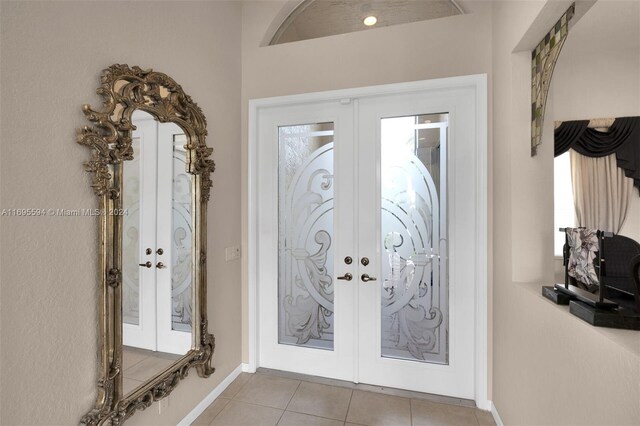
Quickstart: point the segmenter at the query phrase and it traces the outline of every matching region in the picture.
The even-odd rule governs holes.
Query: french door
[[[185,153],[186,136],[180,127],[172,123],[160,123],[148,114],[136,111],[133,118],[136,128],[132,136],[133,160],[125,162],[123,174],[126,191],[123,197],[123,208],[129,213],[124,216],[123,241],[124,286],[123,291],[123,345],[166,353],[185,354],[191,347],[191,302],[192,262],[190,250],[192,239],[192,217],[191,176],[185,170]]]
[[[260,108],[257,120],[257,248],[258,366],[463,398],[475,399],[476,306],[477,192],[476,101],[473,89],[447,89],[364,96]]]

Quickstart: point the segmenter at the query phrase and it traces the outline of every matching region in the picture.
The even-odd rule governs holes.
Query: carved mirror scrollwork
[[[99,355],[97,400],[94,408],[81,419],[81,423],[89,425],[120,424],[136,412],[167,396],[194,366],[199,377],[209,377],[213,372],[211,360],[215,345],[213,334],[208,333],[206,295],[206,259],[207,207],[214,164],[210,157],[213,149],[206,146],[206,120],[201,110],[173,79],[160,72],[117,64],[103,70],[97,92],[104,100],[100,111],[84,104],[83,113],[92,124],[78,130],[77,142],[92,149],[91,159],[84,165],[92,175],[92,187],[99,200],[99,271]],[[148,192],[141,187],[135,191],[126,185],[127,168],[142,156],[143,149],[153,153],[149,158],[156,162],[153,176],[157,176],[157,198],[161,198],[160,177],[168,173],[169,201],[175,207],[165,216],[176,217],[176,191],[181,194],[183,209],[187,214],[180,232],[169,226],[170,240],[179,241],[180,247],[150,248],[140,252],[139,269],[131,269],[137,275],[153,272],[154,276],[164,273],[168,274],[170,308],[159,308],[173,313],[173,319],[180,310],[187,339],[178,355],[167,357],[156,372],[138,382],[128,390],[124,389],[123,336],[127,329],[123,306],[128,294],[123,290],[128,279],[128,261],[123,260],[123,252],[127,253],[130,234],[126,224],[128,211],[127,196],[140,193],[140,200]],[[135,121],[145,115],[160,128],[165,124],[179,130],[170,145],[169,163],[161,163],[159,151],[147,141],[148,149],[137,146],[147,136],[140,136],[140,122]],[[171,298],[177,292],[176,277],[189,281],[181,287],[181,298],[177,309]],[[140,350],[138,358],[152,357],[153,352]],[[173,250],[173,258],[180,258],[180,268],[174,266],[171,256]],[[182,179],[180,190],[174,190],[179,174]],[[137,166],[133,170],[150,174]],[[147,223],[136,217],[132,222]],[[145,257],[153,256],[154,263]],[[174,172],[167,172],[167,164]],[[131,230],[136,237],[137,228]]]

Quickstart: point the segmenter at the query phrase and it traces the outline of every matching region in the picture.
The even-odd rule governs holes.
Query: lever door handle
[[[378,279],[375,277],[371,277],[367,274],[362,274],[361,276],[361,280],[364,282],[375,281]]]
[[[151,268],[152,266],[152,262],[148,261],[146,263],[142,263],[138,265],[140,266],[144,266],[142,267]]]
[[[158,269],[162,269],[167,267],[162,263],[162,262],[158,262],[156,266]]]
[[[338,280],[342,280],[351,281],[353,277],[354,276],[350,273],[347,273],[343,275],[345,276],[338,276],[337,278]]]

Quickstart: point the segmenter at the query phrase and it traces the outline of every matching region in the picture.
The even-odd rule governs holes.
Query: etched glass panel
[[[279,343],[333,350],[334,321],[333,260],[333,204],[334,200],[333,159],[334,123],[320,123],[279,127],[279,181],[278,185],[279,219],[279,282],[278,286],[279,326]]]
[[[123,297],[122,304],[123,322],[134,325],[140,325],[140,270],[139,263],[142,263],[140,241],[140,189],[142,172],[140,158],[141,142],[140,137],[132,138],[133,160],[123,162],[123,187],[127,189],[123,193],[123,208],[128,214],[123,216],[123,239],[122,243],[123,279]]]
[[[172,330],[187,332],[191,332],[192,306],[192,238],[193,225],[192,214],[192,175],[186,172],[186,151],[184,147],[187,142],[186,135],[177,133],[173,138],[173,175],[172,208],[172,288]]]
[[[381,120],[381,253],[382,277],[380,281],[381,301],[381,352],[384,357],[444,364],[448,364],[448,298],[446,200],[446,155],[448,114],[431,114],[405,117],[385,118]]]

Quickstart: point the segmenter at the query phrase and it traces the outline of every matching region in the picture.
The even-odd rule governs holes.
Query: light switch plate
[[[233,247],[229,247],[225,248],[225,259],[226,261],[230,261],[238,259],[241,257],[241,251],[239,246],[231,246]]]

